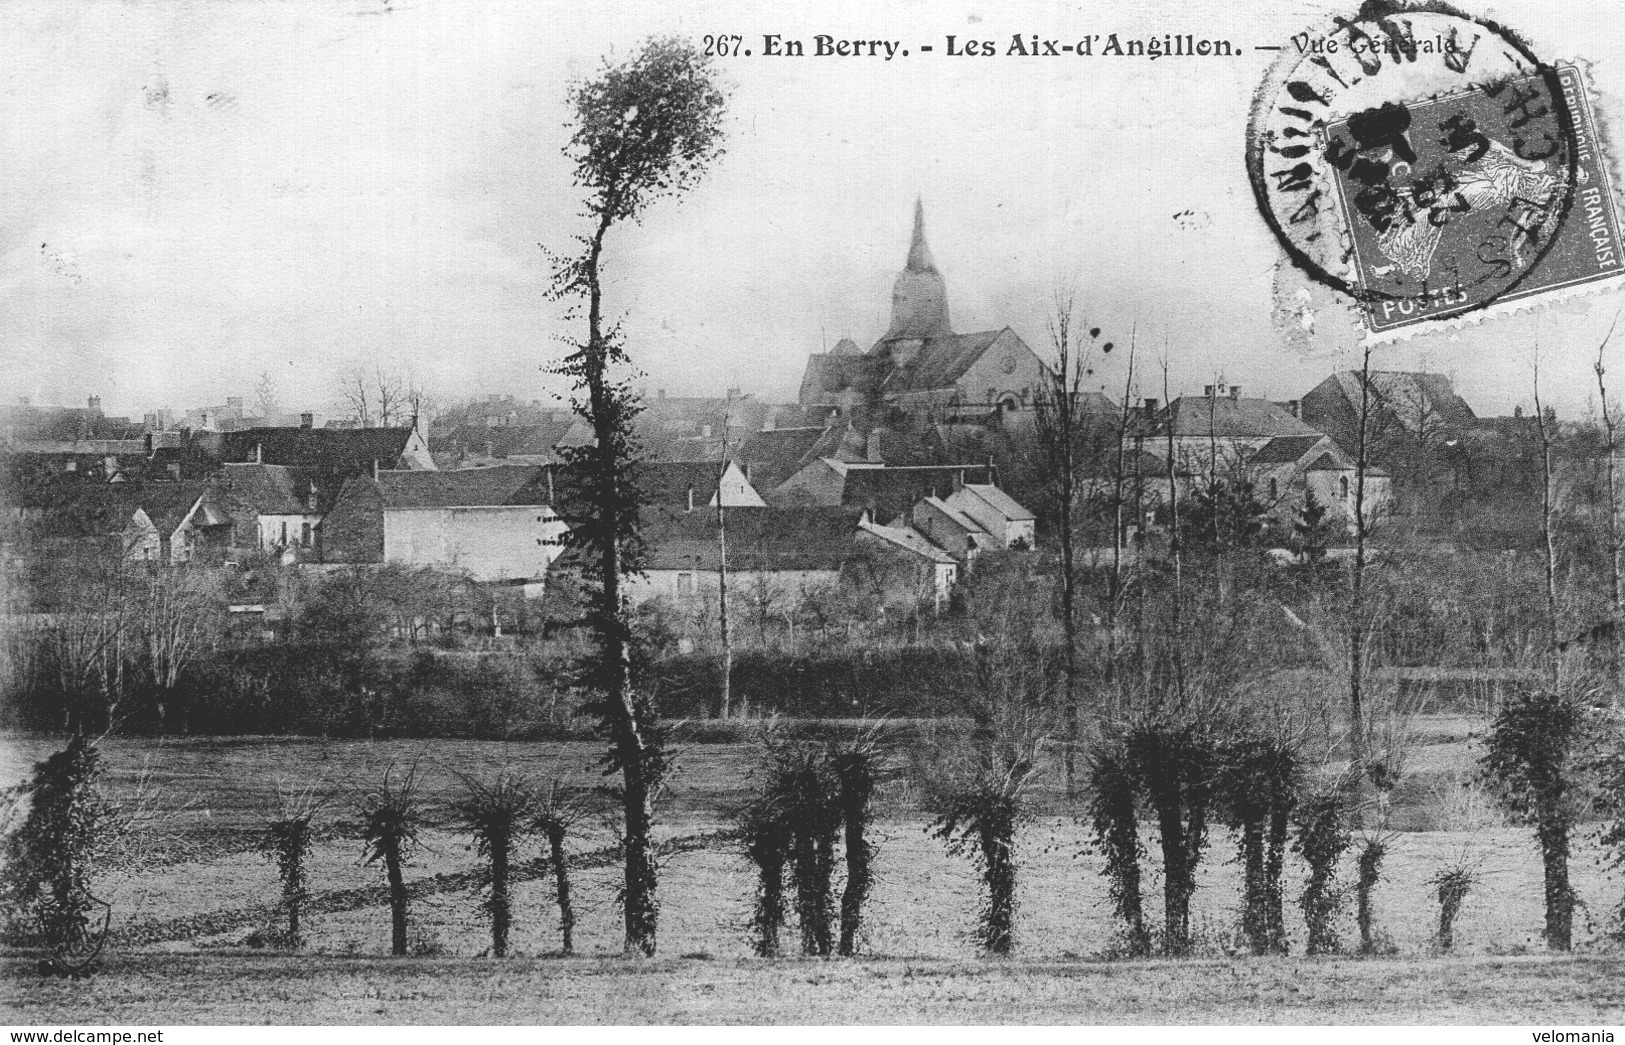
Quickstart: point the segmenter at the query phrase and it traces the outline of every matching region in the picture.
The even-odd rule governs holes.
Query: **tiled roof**
[[[228,463],[243,463],[258,460],[262,463],[309,468],[355,476],[371,471],[376,461],[380,468],[393,468],[404,452],[413,431],[408,427],[343,428],[255,428],[221,434],[219,459]]]
[[[953,557],[933,544],[923,535],[909,526],[887,526],[872,523],[863,527],[865,531],[895,546],[934,563],[951,564],[957,562]]]
[[[730,571],[837,570],[852,556],[861,512],[840,508],[802,508],[730,508],[726,513],[728,563]],[[647,552],[646,568],[657,570],[718,570],[721,561],[720,532],[715,511],[649,518],[644,524],[643,537]]]
[[[777,486],[794,474],[809,460],[809,454],[825,433],[825,428],[808,426],[755,432],[748,437],[735,455],[742,467],[748,467],[750,481],[760,490],[765,491]]]
[[[1272,439],[1249,458],[1248,463],[1255,465],[1276,465],[1295,464],[1326,437],[1319,434],[1297,436],[1283,436]]]
[[[545,504],[548,496],[545,466],[504,466],[446,471],[380,471],[376,484],[386,510]]]
[[[963,334],[950,334],[927,339],[916,355],[907,363],[895,369],[884,381],[884,390],[888,393],[921,392],[949,388],[970,369],[988,348],[1009,328]]]
[[[957,464],[944,466],[851,468],[846,471],[842,491],[842,505],[872,509],[877,518],[890,520],[907,511],[926,494],[946,498],[963,481],[981,482],[991,478],[991,471],[987,465]]]
[[[1434,423],[1450,425],[1470,425],[1476,420],[1472,409],[1455,391],[1447,375],[1425,372],[1371,371],[1370,386],[1383,405],[1409,427],[1415,427],[1425,412]],[[1357,408],[1361,400],[1359,372],[1343,371],[1335,374],[1339,387],[1350,403]]]
[[[1284,436],[1304,436],[1321,434],[1271,401],[1257,398],[1207,397],[1184,396],[1176,400],[1157,417],[1154,434],[1166,434],[1171,420],[1174,437],[1255,438],[1274,438]]]
[[[979,498],[1009,521],[1033,521],[1036,517],[1032,512],[1020,504],[998,487],[988,484],[973,484],[967,483],[963,490]]]
[[[300,496],[301,486],[308,493],[309,487],[308,479],[302,484],[294,469],[285,466],[247,463],[233,464],[223,466],[221,481],[224,488],[259,514],[268,515],[295,515],[308,513],[308,503]]]
[[[67,484],[25,488],[25,502],[13,504],[34,516],[33,524],[51,529],[53,536],[103,536],[122,532],[139,508],[166,537],[176,528],[208,490],[206,484],[199,482],[128,482],[107,484]]]

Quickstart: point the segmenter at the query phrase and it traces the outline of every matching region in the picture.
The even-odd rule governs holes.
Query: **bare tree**
[[[1541,529],[1543,548],[1544,582],[1547,617],[1546,621],[1552,665],[1552,684],[1555,691],[1561,688],[1564,657],[1559,631],[1556,548],[1554,526],[1555,512],[1552,463],[1555,417],[1549,418],[1540,396],[1540,369],[1539,350],[1537,346],[1533,364],[1533,381],[1534,401],[1541,452]]]
[[[1619,502],[1616,469],[1617,421],[1609,406],[1603,358],[1604,349],[1611,339],[1620,314],[1618,310],[1598,348],[1594,368],[1599,390],[1601,415],[1605,439],[1606,499],[1610,595],[1609,606],[1612,623],[1611,642],[1616,671],[1625,671],[1625,609],[1622,605],[1622,558],[1622,547],[1619,522]]]
[[[1063,717],[1066,740],[1063,759],[1063,775],[1068,793],[1075,793],[1077,745],[1079,741],[1077,600],[1076,517],[1083,494],[1083,468],[1088,457],[1091,422],[1084,407],[1084,378],[1089,373],[1090,347],[1100,334],[1099,328],[1089,329],[1087,339],[1078,336],[1075,326],[1075,291],[1056,289],[1048,330],[1055,358],[1042,377],[1035,400],[1037,441],[1053,488],[1055,533],[1061,554],[1060,582],[1064,676]],[[1101,352],[1109,352],[1113,346],[1107,341]]]

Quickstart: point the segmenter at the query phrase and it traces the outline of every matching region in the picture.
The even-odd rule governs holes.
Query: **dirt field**
[[[662,860],[660,962],[622,961],[615,864],[589,859],[576,873],[578,959],[557,960],[557,916],[548,879],[519,883],[509,961],[493,963],[476,892],[462,876],[478,867],[466,837],[442,827],[428,831],[407,875],[423,892],[410,909],[414,958],[388,960],[389,917],[380,897],[359,892],[383,884],[379,868],[360,866],[360,840],[336,834],[321,841],[310,866],[310,886],[319,909],[306,915],[304,952],[295,956],[251,947],[256,932],[271,923],[279,888],[274,866],[248,845],[283,783],[324,781],[334,819],[346,818],[355,790],[391,764],[418,757],[438,768],[432,788],[449,793],[456,781],[448,771],[517,764],[540,776],[562,773],[593,781],[595,745],[284,741],[110,742],[111,791],[128,795],[142,774],[183,804],[184,842],[144,869],[104,877],[97,888],[113,904],[120,947],[89,990],[36,981],[16,957],[18,1012],[24,1019],[186,1022],[806,1021],[1347,1022],[1588,1022],[1619,1012],[1619,968],[1600,934],[1625,885],[1606,878],[1583,843],[1574,856],[1575,885],[1587,907],[1577,917],[1577,958],[1543,955],[1540,866],[1529,832],[1501,825],[1471,781],[1465,722],[1435,721],[1395,804],[1395,821],[1430,827],[1393,833],[1376,900],[1378,933],[1391,956],[1363,961],[1233,958],[1241,902],[1234,841],[1224,829],[1213,830],[1194,906],[1199,958],[1174,963],[1103,963],[1115,932],[1098,859],[1056,787],[1043,796],[1040,815],[1022,830],[1016,961],[985,961],[971,939],[979,896],[975,866],[932,839],[906,785],[887,795],[874,839],[879,843],[864,962],[763,961],[751,958],[745,928],[753,893],[749,870],[729,840],[712,838],[750,787],[751,748],[742,744],[685,747],[672,798],[661,812],[660,838],[679,847]],[[1481,872],[1457,922],[1455,956],[1436,956],[1437,901],[1428,880],[1443,864],[1465,859]],[[0,777],[18,780],[51,743],[12,742]],[[608,823],[584,823],[571,849],[589,855],[614,839]],[[1147,858],[1147,916],[1160,917],[1160,876]],[[800,1007],[765,1009],[755,1002],[792,990]],[[1302,916],[1289,907],[1293,955],[1303,954]],[[1301,861],[1289,858],[1288,897],[1301,890]],[[214,920],[175,931],[173,919],[199,916]],[[607,976],[636,978],[636,990],[604,984]],[[1346,943],[1356,937],[1351,915],[1342,929]]]
[[[456,960],[141,955],[122,957],[85,985],[37,979],[15,961],[0,966],[0,993],[16,1024],[448,1024],[713,1023],[1356,1024],[1528,1024],[1568,1026],[1619,1024],[1625,1017],[1625,963],[1611,958],[1529,958],[1197,961],[1142,963],[900,960],[817,961],[576,959]]]

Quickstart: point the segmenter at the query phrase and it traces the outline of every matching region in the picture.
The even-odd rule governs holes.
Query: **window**
[[[1271,477],[1268,482],[1268,496],[1272,501],[1279,499],[1278,484],[1277,478]]]
[[[283,520],[280,525],[280,544],[286,545],[288,541],[288,526],[286,520]]]
[[[695,576],[693,572],[679,572],[676,577],[676,589],[678,597],[693,597]]]
[[[1343,500],[1348,500],[1350,496],[1350,484],[1348,478],[1345,476],[1340,478],[1340,495]]]
[[[312,543],[312,524],[307,522],[302,524],[301,539],[301,545],[306,548],[310,547]]]

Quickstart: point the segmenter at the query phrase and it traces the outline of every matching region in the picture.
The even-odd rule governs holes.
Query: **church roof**
[[[920,392],[951,388],[1009,328],[963,334],[949,334],[927,339],[918,353],[907,363],[895,369],[886,379],[883,389],[888,393]],[[1020,339],[1011,331],[1012,338]]]
[[[947,306],[945,283],[932,258],[924,236],[923,203],[917,199],[912,240],[906,264],[894,282],[891,325],[882,340],[929,338],[952,334]]]

